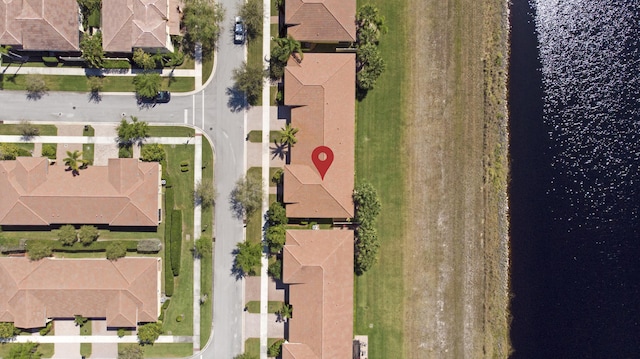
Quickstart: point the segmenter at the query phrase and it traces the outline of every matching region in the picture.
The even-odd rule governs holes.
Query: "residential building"
[[[76,0],[5,0],[0,2],[0,45],[9,45],[17,49],[36,51],[79,51],[80,32],[79,9]]]
[[[297,142],[290,152],[290,163],[284,168],[284,201],[288,218],[329,218],[343,220],[354,217],[354,206],[352,197],[354,185],[355,87],[355,54],[345,54],[306,53],[302,62],[291,59],[285,69],[284,82],[285,105],[291,106],[291,126],[300,130],[296,133]],[[325,173],[321,173],[314,163],[314,150],[322,146],[328,147],[333,155],[333,159]]]
[[[161,219],[161,176],[160,165],[155,162],[141,162],[136,159],[109,159],[108,166],[90,166],[79,171],[79,175],[75,176],[62,165],[50,165],[48,158],[19,157],[13,161],[0,161],[0,226],[46,226],[62,224],[87,224],[115,226],[156,227]]]
[[[354,236],[352,230],[288,230],[286,236],[286,244],[283,250],[283,282],[289,285],[289,302],[292,307],[292,317],[289,321],[288,341],[282,347],[282,359],[318,359],[351,358],[353,349],[353,326]]]
[[[297,40],[302,42],[321,43],[350,43],[356,41],[356,27],[355,23],[356,7],[356,0],[285,0],[285,14],[284,21],[287,28],[287,33]]]
[[[38,261],[31,261],[25,257],[17,258],[2,257],[0,263],[0,322],[13,322],[17,328],[35,328],[44,327],[49,319],[72,318],[77,314],[89,318],[105,318],[108,327],[136,327],[138,323],[154,322],[158,319],[161,282],[161,262],[159,258],[123,258],[113,261],[102,259],[59,259],[49,258]]]
[[[170,35],[180,33],[179,26],[179,21],[181,1],[173,0],[111,0],[102,2],[102,23],[103,49],[107,52],[131,52],[137,47],[149,52],[173,52],[174,50],[171,40]]]

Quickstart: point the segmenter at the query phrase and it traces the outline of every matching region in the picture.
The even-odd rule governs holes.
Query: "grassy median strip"
[[[200,348],[204,348],[211,334],[212,312],[213,295],[212,294],[212,274],[213,256],[201,256],[201,297],[206,295],[207,299],[201,306],[200,319]],[[203,136],[202,145],[202,173],[203,181],[209,180],[213,184],[213,177],[214,164],[213,151],[210,143],[207,138]],[[213,237],[213,205],[202,210],[202,230],[201,237],[211,241]]]
[[[63,91],[86,92],[90,92],[90,87],[87,76],[48,75],[42,75],[49,91]],[[103,82],[103,87],[102,92],[134,92],[135,88],[132,82],[133,76],[105,76]],[[186,92],[194,90],[194,77],[163,77],[162,88],[174,92]],[[26,90],[26,79],[28,75],[0,75],[0,89],[9,90]]]
[[[192,137],[195,135],[195,130],[192,128],[184,126],[149,126],[149,137]]]
[[[404,300],[403,281],[404,275],[402,242],[405,236],[404,221],[409,215],[406,210],[404,178],[405,180],[404,152],[400,148],[404,142],[404,126],[406,114],[403,105],[407,72],[407,55],[410,51],[406,42],[405,13],[406,1],[389,1],[376,0],[371,1],[385,17],[390,31],[380,39],[380,51],[388,66],[378,81],[374,90],[370,91],[365,99],[357,104],[356,159],[356,182],[370,182],[378,191],[383,206],[376,225],[380,240],[379,261],[370,271],[355,279],[354,299],[355,313],[354,334],[369,335],[369,359],[403,357],[403,330]]]

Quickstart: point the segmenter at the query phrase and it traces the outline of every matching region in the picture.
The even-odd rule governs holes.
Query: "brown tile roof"
[[[324,42],[354,42],[356,37],[355,15],[356,15],[356,0],[286,0],[285,7],[285,24],[290,25],[286,32],[298,41],[313,42],[319,43]]]
[[[351,358],[353,334],[353,276],[354,236],[351,230],[288,230],[283,253],[283,282],[289,284],[289,301],[293,309],[293,315],[289,322],[289,342],[283,345],[283,359],[340,358]]]
[[[0,258],[0,321],[14,322],[15,326],[22,328],[36,328],[45,326],[47,318],[68,318],[78,315],[94,318],[106,318],[108,327],[134,327],[140,322],[155,322],[159,313],[160,278],[159,274],[161,267],[160,258],[123,258],[116,261],[109,261],[105,259],[56,259],[50,258],[32,262],[26,258]]]
[[[17,19],[20,14],[21,9],[20,7],[21,1],[15,0],[0,0],[0,44],[5,45],[21,45],[21,26]]]
[[[140,162],[135,159],[109,159],[109,166],[92,166],[80,171],[80,175],[75,177],[63,166],[50,166],[46,158],[19,157],[16,161],[0,161],[0,225],[98,224],[104,224],[114,226],[158,226],[159,195],[159,164],[152,162]]]
[[[79,50],[79,24],[78,5],[76,0],[1,0],[0,5],[0,44],[17,46],[21,45],[24,50],[75,51]]]
[[[131,52],[133,48],[156,49],[166,49],[173,52],[173,47],[169,35],[169,0],[111,0],[102,2],[102,23],[103,47],[105,51],[118,52]]]
[[[354,216],[354,208],[352,194],[354,185],[355,77],[355,54],[324,54],[308,53],[300,64],[292,59],[285,68],[285,104],[291,106],[291,126],[300,129],[296,135],[298,141],[291,151],[290,164],[285,166],[284,177],[284,197],[288,217],[297,218],[350,218]],[[312,161],[312,151],[319,146],[328,146],[334,154],[334,159],[323,179]]]

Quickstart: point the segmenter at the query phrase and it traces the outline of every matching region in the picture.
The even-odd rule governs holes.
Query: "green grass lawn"
[[[0,134],[5,135],[22,135],[19,129],[19,124],[0,124]],[[38,128],[41,136],[57,136],[57,127],[54,125],[46,125],[32,124]]]
[[[41,353],[43,358],[51,358],[54,353],[54,343],[47,343],[45,344],[39,344],[37,350]],[[0,343],[0,358],[8,358],[9,352],[12,347],[18,345],[13,343]]]
[[[260,301],[250,301],[246,303],[247,311],[250,313],[260,313]],[[282,308],[283,303],[285,302],[277,301],[268,301],[268,313],[274,313]]]
[[[70,76],[42,75],[49,90],[50,91],[64,91],[87,92],[91,90],[86,76]],[[134,92],[135,88],[132,82],[133,77],[129,76],[106,76],[103,81],[103,92]],[[162,88],[174,92],[187,92],[194,90],[194,78],[190,77],[176,77],[170,78],[164,77],[162,84]],[[0,77],[0,89],[11,90],[26,90],[25,80],[27,75],[5,75]]]
[[[15,145],[19,148],[32,152],[34,149],[34,143],[27,143],[22,142],[18,143],[12,143]]]
[[[354,298],[354,334],[369,335],[369,359],[403,357],[404,277],[402,239],[404,235],[405,220],[408,216],[403,196],[405,191],[404,180],[404,165],[404,151],[398,150],[398,145],[403,143],[405,114],[403,100],[408,92],[404,86],[408,71],[406,54],[407,46],[404,14],[406,1],[395,1],[371,0],[385,18],[390,31],[380,39],[380,51],[388,67],[379,79],[374,90],[370,91],[367,97],[357,105],[356,158],[356,182],[369,181],[378,191],[382,204],[382,209],[376,225],[380,240],[379,261],[369,272],[355,279]]]
[[[161,344],[147,345],[143,346],[144,350],[144,356],[148,358],[180,358],[190,356],[193,354],[193,349],[191,343],[177,343],[173,344]],[[118,350],[121,350],[123,346],[130,345],[132,344],[126,344],[118,343]]]
[[[172,335],[192,335],[193,329],[193,262],[191,252],[194,240],[193,233],[193,170],[186,172],[180,172],[180,161],[187,160],[192,166],[194,161],[194,145],[170,145],[164,146],[167,153],[167,171],[168,181],[174,192],[174,208],[183,210],[183,230],[182,253],[180,275],[175,278],[175,291],[168,309],[165,313],[165,319],[163,327],[165,333],[171,332]],[[185,316],[179,323],[176,318],[181,315]],[[187,242],[187,235],[191,238]]]
[[[94,160],[94,149],[95,145],[93,144],[83,144],[82,154],[82,158],[86,160],[90,161],[89,164],[92,165]]]
[[[192,138],[195,134],[195,130],[193,128],[182,126],[149,126],[149,137],[187,137],[191,136]]]
[[[203,256],[201,259],[201,294],[207,294],[208,299],[201,307],[200,320],[200,348],[204,347],[209,339],[211,332],[213,295],[212,292],[212,256]],[[208,179],[213,180],[213,175],[214,164],[213,151],[211,145],[205,136],[203,137],[202,150],[203,169],[202,171],[203,179]],[[213,239],[213,206],[202,210],[202,233],[200,234],[202,238]]]
[[[258,338],[248,338],[245,342],[245,353],[252,355],[258,358],[260,354],[260,339]],[[277,341],[281,339],[278,338],[268,338],[267,348]]]
[[[261,177],[262,175],[262,167],[250,167],[247,172],[249,176],[254,176]],[[277,171],[282,170],[282,168],[278,167],[270,167],[269,172],[269,186],[272,187],[276,187],[276,183],[274,183],[271,179]]]
[[[95,136],[95,129],[90,125],[85,125],[85,128],[83,128],[83,136],[86,136],[91,137]]]
[[[209,55],[208,55],[203,58],[202,67],[202,79],[204,85],[211,75],[213,71],[214,58],[214,54],[213,53]]]
[[[88,358],[91,355],[92,351],[92,344],[90,343],[81,343],[80,350],[80,354],[83,356]],[[80,329],[80,335],[86,336],[90,336],[92,333],[92,322],[93,321],[89,320]]]
[[[249,132],[248,137],[249,142],[256,143],[261,143],[262,141],[262,131],[260,130],[253,130]],[[280,140],[282,131],[278,130],[272,130],[269,134],[269,142],[272,143],[272,142]]]

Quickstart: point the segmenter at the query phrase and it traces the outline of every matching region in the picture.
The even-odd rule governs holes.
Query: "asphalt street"
[[[0,120],[20,120],[56,122],[118,122],[124,116],[137,116],[140,120],[155,123],[193,124],[206,132],[213,142],[215,154],[215,181],[218,194],[215,210],[215,245],[213,299],[214,312],[213,319],[213,338],[197,357],[229,359],[242,352],[243,298],[243,283],[232,274],[233,257],[232,253],[237,243],[244,239],[244,229],[242,221],[234,217],[229,207],[229,196],[237,179],[244,175],[246,159],[245,148],[245,121],[244,100],[242,96],[230,93],[232,70],[238,67],[245,58],[245,46],[234,45],[232,35],[234,18],[241,2],[237,0],[223,0],[218,2],[225,8],[225,18],[218,44],[214,77],[200,92],[181,96],[173,92],[170,103],[139,107],[133,94],[103,94],[100,101],[92,101],[87,93],[50,92],[37,100],[29,100],[24,91],[0,91]]]

